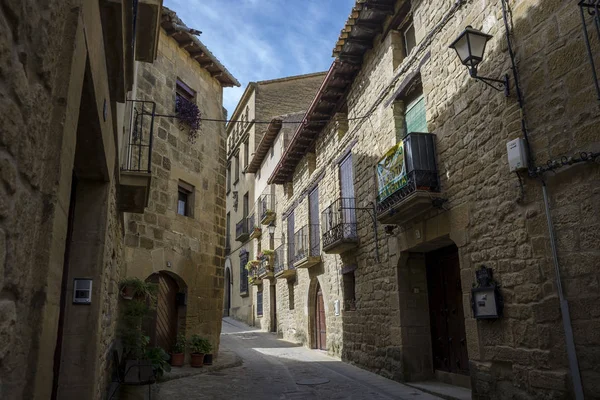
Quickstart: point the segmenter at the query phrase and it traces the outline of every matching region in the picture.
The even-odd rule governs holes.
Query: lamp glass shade
[[[270,234],[274,234],[275,232],[275,226],[273,224],[269,224],[271,225],[268,225],[268,231]]]
[[[450,46],[452,48],[456,50],[458,56],[461,61],[461,63],[469,67],[475,67],[482,61],[485,51],[486,43],[493,37],[470,27],[472,26],[468,26]]]

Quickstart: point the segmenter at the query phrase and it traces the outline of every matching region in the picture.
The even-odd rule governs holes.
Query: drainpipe
[[[551,248],[556,277],[557,289],[559,296],[560,305],[563,325],[565,334],[567,353],[572,380],[573,388],[576,400],[584,400],[583,388],[574,340],[568,302],[564,297],[560,272],[560,268],[556,246],[556,242],[551,214],[547,189],[545,181],[541,178],[545,210],[549,232]]]
[[[556,243],[549,202],[548,190],[544,179],[540,175],[540,180],[542,184],[544,202],[554,267],[560,304],[563,327],[565,335],[567,353],[575,400],[584,400],[583,388],[576,351],[568,302],[563,293]],[[519,107],[521,112],[521,127],[526,144],[527,156],[530,163],[529,170],[529,176],[534,177],[537,175],[535,166],[535,162],[529,141],[527,125],[526,124],[524,106],[524,98],[520,86],[517,66],[510,36],[510,28],[508,20],[508,11],[507,0],[501,0],[502,9],[509,55],[511,60]]]

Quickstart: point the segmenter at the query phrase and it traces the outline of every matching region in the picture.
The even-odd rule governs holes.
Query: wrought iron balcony
[[[322,223],[322,231],[323,251],[326,253],[340,254],[357,246],[359,242],[356,221],[356,207],[354,198],[339,198],[321,213]]]
[[[252,212],[248,217],[248,224],[249,238],[252,239],[258,238],[262,235],[262,230],[260,225],[256,225],[256,216],[254,212]]]
[[[250,270],[248,276],[248,280],[249,284],[254,285],[258,285],[262,284],[262,280],[259,275],[259,270],[260,269],[256,268],[252,270]]]
[[[121,159],[121,166],[119,200],[119,209],[124,212],[143,213],[145,208],[148,204],[151,178],[151,164],[153,133],[156,103],[149,101],[128,100],[126,104],[129,115],[129,124],[126,128],[128,132]]]
[[[247,241],[249,237],[248,220],[248,219],[249,218],[245,217],[236,224],[236,241],[243,242]]]
[[[261,262],[258,268],[258,277],[261,279],[269,279],[273,277],[273,267],[270,263],[269,261],[269,257],[264,257],[261,261]]]
[[[305,225],[295,233],[294,238],[295,243],[294,266],[297,268],[308,268],[321,262],[319,225]]]
[[[378,190],[377,203],[377,217],[380,222],[386,224],[402,224],[416,217],[433,208],[435,199],[441,199],[439,178],[436,164],[435,141],[435,135],[430,133],[411,133],[400,143],[390,149],[377,165]]]
[[[289,278],[295,276],[296,272],[293,263],[289,264],[286,263],[285,254],[286,248],[286,244],[282,244],[276,249],[273,258],[274,277],[279,278]]]
[[[260,223],[263,225],[267,225],[274,221],[276,217],[275,204],[275,196],[272,194],[264,194],[260,196],[258,203],[258,214],[260,217]],[[270,190],[270,188],[267,189]]]

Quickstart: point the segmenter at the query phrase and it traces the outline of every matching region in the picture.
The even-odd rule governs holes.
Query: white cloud
[[[332,62],[331,50],[346,18],[349,14],[354,0],[183,0],[165,0],[164,5],[174,10],[187,25],[203,32],[200,38],[203,42],[242,84],[242,88],[225,89],[224,94],[224,105],[231,114],[248,82],[326,70]]]

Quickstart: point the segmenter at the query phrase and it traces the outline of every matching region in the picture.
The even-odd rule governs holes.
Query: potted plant
[[[177,339],[172,351],[171,356],[171,365],[175,367],[182,367],[184,363],[185,356],[185,352],[186,340],[184,334],[178,334]]]
[[[130,277],[125,279],[121,281],[119,285],[122,298],[127,300],[131,300],[135,298],[140,298],[144,299],[147,297],[154,300],[157,288],[155,284],[145,282],[138,278],[134,277]]]
[[[203,367],[204,355],[211,350],[210,344],[207,339],[205,339],[196,334],[195,334],[190,337],[189,341],[189,345],[191,350],[191,367]]]
[[[197,137],[201,125],[202,117],[198,106],[193,102],[178,96],[177,101],[177,117],[179,121],[179,127],[182,131],[186,125],[189,129],[188,135],[190,143],[194,143]]]
[[[207,342],[207,345],[205,349],[206,352],[204,356],[204,362],[203,360],[204,365],[212,365],[213,363],[212,344],[211,346],[210,342]]]
[[[160,347],[154,347],[146,350],[145,355],[145,359],[150,362],[154,371],[156,377],[159,378],[163,376],[165,372],[170,372],[171,368],[168,362],[169,358],[169,354],[165,350]]]

